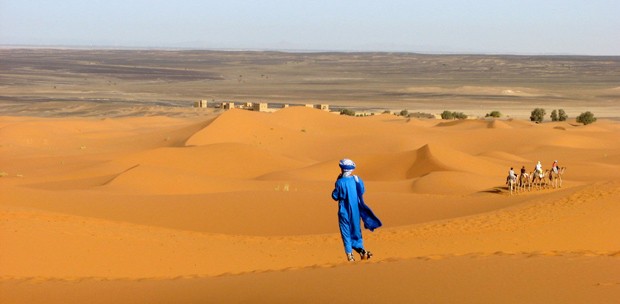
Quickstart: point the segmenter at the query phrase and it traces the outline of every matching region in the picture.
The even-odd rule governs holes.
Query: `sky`
[[[620,1],[616,0],[433,0],[427,1],[405,0],[319,0],[311,1],[289,0],[221,0],[0,0],[0,45],[61,46],[90,47],[227,49],[304,51],[392,51],[430,53],[533,54],[606,55],[620,55]]]

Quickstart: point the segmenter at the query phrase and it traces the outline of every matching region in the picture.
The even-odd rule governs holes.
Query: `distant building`
[[[329,111],[329,105],[327,104],[304,104],[305,107],[311,108],[318,109],[326,111]]]
[[[235,103],[233,102],[222,102],[221,107],[221,108],[227,110],[236,108],[235,107]]]
[[[199,108],[207,108],[207,100],[199,100],[194,103],[194,107]]]
[[[326,111],[329,111],[329,105],[327,104],[317,104],[319,105],[315,105],[315,108]]]
[[[268,109],[268,104],[266,103],[253,103],[252,105],[252,109],[253,111],[266,112]]]

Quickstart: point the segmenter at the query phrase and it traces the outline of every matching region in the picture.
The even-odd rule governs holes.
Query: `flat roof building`
[[[208,104],[207,100],[199,100],[194,103],[194,107],[199,108],[207,108],[207,104]]]
[[[329,105],[327,104],[317,104],[319,105],[315,105],[315,108],[326,111],[329,111]]]
[[[253,111],[266,112],[268,109],[268,104],[266,103],[253,103],[252,105],[252,109]]]
[[[222,102],[221,107],[221,108],[227,110],[236,108],[235,107],[235,103],[233,102]]]

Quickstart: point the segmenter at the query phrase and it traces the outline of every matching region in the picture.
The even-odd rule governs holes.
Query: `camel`
[[[527,188],[527,191],[531,191],[531,178],[530,180],[531,174],[525,173],[519,175],[518,180],[517,189],[523,191],[525,191]]]
[[[533,187],[535,185],[537,189],[547,188],[547,182],[545,178],[545,177],[548,173],[548,171],[543,171],[542,173],[534,172],[531,173],[532,178],[531,179],[531,183]]]
[[[514,190],[516,193],[517,179],[515,178],[511,178],[509,177],[507,182],[509,190],[510,190],[510,195],[512,195]]]
[[[549,181],[553,188],[561,188],[562,186],[562,175],[563,175],[566,168],[567,167],[560,167],[562,168],[558,168],[558,172],[557,173],[552,170],[549,170]]]

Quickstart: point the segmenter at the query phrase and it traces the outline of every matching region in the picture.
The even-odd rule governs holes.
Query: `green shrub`
[[[498,118],[502,116],[501,113],[502,112],[497,111],[493,111],[491,112],[486,114],[485,117],[491,117]]]
[[[445,110],[447,111],[442,112],[441,115],[442,119],[448,120],[455,119],[466,119],[467,117],[467,115],[461,112],[452,112]]]
[[[585,111],[587,112],[582,113],[578,116],[577,116],[576,120],[578,123],[582,123],[585,125],[595,122],[597,119],[598,118],[594,117],[594,114],[589,111]]]
[[[446,110],[441,113],[441,118],[445,120],[449,120],[454,119],[454,117],[453,112],[451,112]]]
[[[400,116],[407,117],[409,113],[408,114],[408,110],[405,109],[400,112]]]
[[[566,113],[563,109],[559,109],[558,114],[558,120],[561,121],[566,121],[568,117]]]
[[[356,116],[356,112],[350,109],[343,109],[340,111],[340,115]]]
[[[408,116],[410,118],[419,118],[432,119],[436,117],[432,114],[428,113],[417,112],[413,112],[415,113],[409,113]]]
[[[540,108],[535,108],[531,113],[530,120],[535,122],[539,123],[543,121],[545,114],[546,116],[546,112],[544,109]]]
[[[558,109],[560,110],[553,110],[550,115],[551,120],[554,121],[566,121],[568,117],[566,113],[563,109]]]
[[[453,114],[454,118],[459,119],[467,119],[468,116],[465,114],[461,112],[454,112]]]
[[[554,121],[558,121],[559,119],[558,113],[557,110],[553,109],[550,115],[551,120]]]

